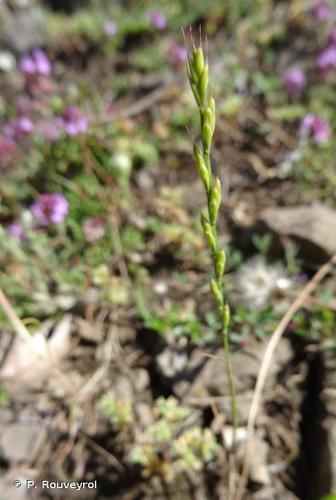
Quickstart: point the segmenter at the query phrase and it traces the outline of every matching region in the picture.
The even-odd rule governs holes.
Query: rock
[[[268,464],[269,446],[262,438],[255,434],[251,446],[251,455],[254,459],[251,461],[250,474],[250,479],[254,482],[261,485],[269,485],[271,481],[270,473],[267,464]]]
[[[93,326],[92,322],[86,320],[82,318],[75,318],[76,330],[80,336],[84,339],[94,343],[101,343],[103,339],[104,335],[104,326],[102,322],[98,322],[96,321]]]
[[[72,315],[65,315],[55,327],[51,335],[47,339],[47,333],[52,329],[52,322],[47,320],[40,326],[40,328],[26,339],[19,335],[15,337],[0,368],[0,379],[9,394],[15,394],[19,389],[30,388],[41,388],[49,377],[53,382],[54,378],[49,376],[55,373],[55,368],[59,368],[60,364],[66,357],[70,349],[70,341],[72,322]]]
[[[33,488],[28,489],[24,487],[27,483],[27,481],[33,481],[37,479],[36,475],[36,471],[22,467],[11,467],[6,473],[1,475],[0,480],[0,486],[1,498],[3,500],[33,500],[35,496]],[[13,487],[13,484],[22,484],[22,487]],[[14,483],[14,481],[18,481],[21,483]]]
[[[288,236],[297,241],[300,245],[301,253],[311,260],[320,261],[326,260],[336,253],[336,211],[322,204],[314,204],[310,206],[300,206],[285,208],[269,208],[260,213],[259,219],[256,225],[256,230],[270,231],[279,236]]]
[[[224,438],[227,450],[228,449],[232,449],[233,443],[234,430],[232,426],[226,426],[224,429]],[[235,442],[237,446],[240,443],[245,441],[247,432],[246,427],[239,427],[236,429],[236,433]]]
[[[166,295],[168,291],[168,283],[165,281],[157,281],[156,283],[155,281],[153,288],[154,292],[158,295]]]
[[[154,185],[154,181],[152,177],[147,171],[142,169],[143,170],[140,170],[136,176],[136,182],[139,188],[146,190],[150,190],[152,189]]]
[[[16,66],[16,61],[14,56],[11,52],[7,51],[0,51],[0,71],[6,72],[10,72],[14,70]]]
[[[18,462],[33,463],[36,459],[42,447],[45,443],[47,438],[47,430],[45,426],[38,422],[30,422],[19,422],[6,424],[2,431],[0,439],[0,444],[2,452],[2,456],[9,461]]]
[[[147,370],[146,370],[142,368],[139,368],[132,371],[134,388],[135,388],[135,391],[140,393],[142,392],[149,387],[150,382],[150,378]]]
[[[1,37],[3,44],[16,53],[23,54],[28,52],[35,48],[45,45],[47,38],[46,24],[42,10],[35,6],[29,6],[25,8],[15,10],[12,12],[6,11],[3,30]]]
[[[212,397],[217,397],[216,401],[226,417],[226,422],[231,424],[231,409],[229,388],[226,368],[222,349],[220,347],[211,358],[207,357],[198,349],[193,351],[186,366],[173,381],[173,391],[178,398],[185,398],[186,403],[198,404],[203,405],[203,403],[210,405]],[[250,395],[254,387],[267,342],[251,341],[251,345],[243,352],[234,353],[232,357],[233,373],[239,402],[238,406],[239,420],[240,424],[246,423],[249,411]],[[289,362],[293,355],[290,343],[287,339],[282,338],[277,346],[267,378],[265,390],[273,389],[277,381],[278,374]],[[223,395],[222,401],[218,398]]]
[[[120,375],[116,379],[113,384],[111,388],[111,392],[116,400],[122,401],[126,403],[131,403],[134,399],[134,392],[132,384],[128,377]]]
[[[117,339],[121,346],[123,346],[127,344],[131,344],[135,342],[136,340],[137,333],[136,329],[126,325],[119,325],[117,328]]]
[[[156,358],[156,366],[159,373],[163,378],[168,379],[172,379],[182,372],[188,364],[188,357],[185,351],[178,351],[170,347],[166,347]]]
[[[268,468],[266,464],[252,464],[250,472],[250,479],[254,482],[262,485],[266,485],[270,484],[270,476]]]

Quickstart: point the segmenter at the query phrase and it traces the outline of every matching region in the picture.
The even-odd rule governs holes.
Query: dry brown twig
[[[282,336],[288,324],[294,315],[303,305],[323,278],[331,271],[336,262],[336,253],[331,259],[320,268],[298,295],[285,314],[272,335],[270,340],[266,348],[260,368],[251,404],[247,425],[247,429],[244,460],[241,478],[234,500],[242,500],[247,482],[249,473],[251,454],[251,448],[257,414],[260,404],[262,393],[273,356],[278,343]]]

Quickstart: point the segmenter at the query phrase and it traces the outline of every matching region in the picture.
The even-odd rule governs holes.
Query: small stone
[[[133,372],[134,376],[134,383],[135,391],[138,392],[142,392],[149,387],[150,379],[149,375],[146,369],[138,368]]]
[[[16,62],[15,58],[11,52],[7,51],[0,51],[0,71],[6,72],[10,72],[14,70],[16,66]]]
[[[267,464],[268,464],[269,446],[260,436],[256,435],[253,438],[251,446],[251,457],[253,457],[250,470],[250,479],[257,484],[266,485],[270,484],[271,480],[270,473]]]
[[[5,17],[3,33],[1,37],[5,45],[15,52],[22,54],[28,53],[34,48],[43,46],[46,42],[47,34],[45,19],[42,10],[35,6],[30,6],[16,10],[12,13],[8,13]]]
[[[134,397],[134,393],[132,385],[130,380],[125,376],[119,376],[114,382],[111,388],[111,392],[116,400],[119,400],[127,403],[131,403],[133,401]]]
[[[159,295],[164,295],[166,294],[168,290],[168,286],[167,282],[161,281],[159,281],[154,284],[154,292]]]
[[[270,474],[267,466],[265,465],[256,465],[252,464],[251,466],[250,473],[250,479],[254,482],[261,485],[269,485],[271,481],[270,480]]]
[[[287,236],[298,241],[302,253],[310,260],[319,261],[323,261],[329,258],[336,253],[336,211],[321,203],[317,203],[310,206],[301,206],[281,208],[269,208],[261,212],[256,228],[259,226],[280,236]]]
[[[179,373],[187,366],[188,360],[187,355],[185,351],[176,351],[168,347],[157,356],[156,360],[156,364],[160,374],[167,378],[173,378]]]
[[[1,499],[4,500],[10,499],[11,500],[30,500],[34,497],[31,494],[33,490],[27,491],[26,487],[13,487],[14,484],[20,484],[13,481],[19,481],[22,486],[26,484],[28,480],[36,480],[37,476],[36,472],[31,469],[28,470],[26,466],[18,467],[10,467],[10,468],[5,474],[1,474],[0,481],[0,485]]]
[[[140,170],[136,177],[136,181],[139,188],[145,189],[149,189],[153,188],[154,183],[153,179],[148,172],[145,171],[147,170]]]
[[[128,326],[118,326],[117,331],[116,329],[117,334],[117,338],[121,346],[135,342],[137,334],[136,329]]]
[[[225,443],[228,450],[232,449],[233,443],[234,434],[234,430],[232,426],[226,426],[224,430],[224,435]],[[235,442],[238,444],[246,440],[246,427],[238,427],[236,430]]]
[[[34,462],[38,455],[41,448],[45,443],[47,438],[47,430],[45,426],[37,422],[18,422],[5,425],[0,438],[0,444],[3,457],[10,461],[19,462],[26,462],[30,463]]]

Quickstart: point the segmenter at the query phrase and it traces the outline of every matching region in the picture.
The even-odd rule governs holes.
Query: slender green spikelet
[[[224,348],[231,398],[232,420],[234,432],[237,427],[237,413],[235,387],[231,367],[228,332],[230,317],[230,309],[226,299],[223,278],[226,261],[225,251],[219,249],[217,234],[217,221],[221,203],[221,183],[218,177],[213,176],[210,155],[216,120],[216,109],[214,97],[209,95],[209,75],[208,64],[204,55],[202,47],[194,47],[188,56],[187,71],[191,88],[197,105],[200,117],[200,129],[201,145],[194,143],[194,156],[199,176],[204,187],[207,199],[207,213],[201,213],[201,222],[204,235],[211,253],[214,275],[210,280],[210,289],[215,299],[221,324],[224,343]]]
[[[217,221],[217,218],[221,202],[221,186],[220,179],[216,178],[209,196],[209,216],[211,224],[215,225]]]
[[[196,102],[199,107],[205,107],[207,98],[207,93],[209,80],[208,71],[208,65],[205,60],[203,51],[201,47],[197,48],[194,48],[191,55],[188,59],[187,70],[190,83]]]
[[[222,250],[215,254],[215,272],[217,280],[222,280],[225,268],[226,259],[225,252]]]
[[[214,278],[211,278],[210,285],[211,290],[214,297],[219,308],[222,307],[223,303],[223,299],[219,286],[217,282]]]
[[[201,179],[205,189],[208,194],[210,190],[211,174],[204,160],[203,156],[200,151],[197,145],[195,143],[194,146],[194,156],[198,170],[199,175]]]
[[[204,104],[206,99],[208,86],[209,80],[208,69],[208,65],[206,64],[204,68],[203,72],[200,78],[200,84],[199,82],[201,101],[204,106]]]
[[[213,228],[204,214],[201,214],[201,223],[203,228],[203,232],[208,245],[212,253],[215,253],[217,248],[216,236]]]
[[[192,57],[193,63],[194,69],[195,67],[196,74],[201,75],[203,74],[205,66],[205,60],[203,51],[201,47],[198,48],[193,50]]]

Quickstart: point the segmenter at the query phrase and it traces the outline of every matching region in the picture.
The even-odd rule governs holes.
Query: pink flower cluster
[[[331,133],[328,121],[323,117],[314,115],[309,113],[301,120],[300,132],[303,137],[311,137],[315,142],[320,144],[328,141]],[[331,70],[336,68],[336,25],[330,31],[326,45],[317,56],[316,61],[316,66],[319,71],[319,77],[324,78]],[[283,78],[283,84],[288,96],[291,98],[300,94],[307,84],[307,78],[305,73],[301,67],[297,66],[292,66],[285,71]],[[321,0],[315,3],[311,10],[311,14],[314,20],[321,22],[326,22],[332,20],[332,8],[329,2],[325,0]]]
[[[174,67],[178,67],[186,63],[188,56],[186,48],[182,46],[175,42],[173,42],[170,46],[169,50],[169,54],[171,62]]]
[[[103,26],[105,34],[110,37],[111,37],[117,34],[118,28],[117,24],[112,20],[107,20],[106,22],[105,20],[104,26]]]
[[[65,219],[68,213],[68,203],[65,197],[59,193],[53,193],[49,194],[41,194],[31,207],[31,210],[34,215],[37,222],[43,226],[47,226],[62,223]],[[104,236],[105,232],[104,224],[101,218],[97,217],[88,217],[83,224],[82,229],[85,240],[89,243],[94,243],[99,240]],[[19,241],[23,241],[26,236],[23,226],[18,222],[12,222],[7,228],[8,233]],[[33,223],[32,228],[36,225]]]
[[[55,127],[60,129],[58,130],[63,130],[69,136],[75,136],[86,132],[88,127],[88,120],[86,116],[80,112],[80,110],[75,106],[70,106],[65,110],[61,116],[55,118],[54,123]]]
[[[26,89],[29,95],[39,95],[47,93],[50,93],[53,88],[52,81],[48,78],[52,70],[52,65],[46,54],[40,49],[35,49],[31,55],[26,55],[22,57],[19,63],[19,67],[25,78]]]
[[[318,55],[316,61],[317,68],[323,73],[328,73],[331,69],[336,68],[336,27],[334,26],[330,32],[326,46],[324,47]],[[329,2],[325,0],[319,0],[314,6],[311,11],[313,18],[321,22],[326,22],[332,20],[332,8]]]
[[[159,30],[161,30],[165,29],[167,25],[167,21],[165,15],[160,11],[151,11],[149,14],[149,19],[152,26]]]
[[[24,230],[21,224],[17,223],[12,223],[7,228],[10,235],[17,239],[21,241],[25,238],[25,235]]]
[[[302,120],[300,129],[301,133],[304,137],[312,137],[316,143],[324,143],[328,141],[330,137],[330,129],[327,120],[322,117],[311,114],[307,114]]]
[[[44,52],[39,49],[35,49],[31,55],[26,55],[22,57],[19,63],[19,67],[24,74],[28,76],[44,75],[45,76],[51,74],[51,64],[48,58]]]
[[[9,122],[4,126],[4,133],[6,137],[15,140],[19,140],[28,135],[33,131],[34,126],[32,120],[27,116],[20,116],[15,119]]]
[[[284,86],[289,96],[293,96],[297,94],[305,88],[307,81],[306,76],[303,70],[299,67],[295,66],[290,68],[285,72],[283,80],[284,82]]]
[[[63,222],[68,212],[68,203],[66,199],[62,194],[58,193],[52,193],[50,194],[41,194],[32,206],[31,209],[32,212],[40,224],[46,226],[54,224],[58,224]]]
[[[331,69],[336,67],[336,45],[332,44],[329,44],[321,51],[316,60],[317,67],[325,72],[330,70]]]
[[[329,20],[331,16],[332,12],[332,9],[328,1],[324,0],[320,0],[312,7],[311,12],[311,14],[313,18],[314,19],[321,22],[325,22]]]
[[[329,35],[328,40],[326,45],[318,55],[316,61],[317,67],[326,74],[332,69],[336,68],[336,27],[333,27]]]
[[[62,223],[66,218],[69,209],[68,202],[62,194],[58,193],[45,193],[39,195],[35,202],[31,205],[31,211],[35,218],[35,222],[31,223],[31,229],[36,228],[36,223],[45,226],[56,225]],[[23,241],[26,237],[25,230],[21,223],[17,222],[13,222],[7,227],[8,233],[19,241]]]

